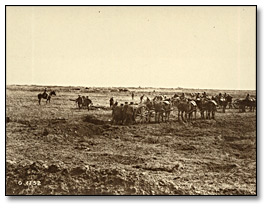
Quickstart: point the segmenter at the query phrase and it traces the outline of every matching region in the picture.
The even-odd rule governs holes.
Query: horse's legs
[[[41,99],[39,97],[39,104],[40,106]]]
[[[184,111],[181,111],[181,118],[183,122],[184,120]]]
[[[186,112],[184,116],[184,111],[181,112],[182,119],[185,123],[185,120],[184,120],[186,117]]]

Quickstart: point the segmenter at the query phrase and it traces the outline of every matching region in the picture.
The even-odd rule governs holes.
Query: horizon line
[[[7,84],[6,82],[6,86],[44,86],[49,86],[66,87],[71,87],[94,88],[128,88],[141,89],[145,89],[149,88],[154,89],[186,89],[203,90],[221,90],[238,91],[256,91],[256,89],[239,89],[221,88],[201,88],[183,87],[155,87],[149,86],[151,87],[141,86],[93,86],[75,85],[52,85],[30,84]]]

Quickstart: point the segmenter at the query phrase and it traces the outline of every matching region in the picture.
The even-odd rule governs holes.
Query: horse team
[[[130,104],[131,108],[135,108],[133,112],[130,111],[130,122],[135,122],[137,115],[144,115],[146,122],[150,122],[153,114],[155,122],[169,121],[170,112],[176,107],[178,112],[178,121],[182,121],[186,122],[196,118],[197,111],[201,112],[200,113],[201,119],[215,119],[215,114],[218,108],[222,108],[222,111],[224,114],[227,107],[232,108],[232,96],[226,94],[222,95],[220,92],[217,96],[210,97],[209,98],[205,92],[201,96],[200,94],[192,95],[191,93],[189,97],[185,97],[185,94],[178,95],[176,94],[170,98],[161,95],[155,96],[152,100],[144,95],[141,96],[139,106],[132,103]],[[125,121],[127,115],[125,110],[127,110],[123,104],[118,105],[118,103],[113,104],[113,98],[111,98],[112,116],[113,123],[120,124],[125,124],[129,122]],[[256,100],[253,98],[249,98],[249,95],[247,95],[246,99],[239,100],[239,108],[243,108],[242,112],[245,112],[245,108],[248,107],[251,111],[255,111],[252,107],[256,106]],[[146,112],[146,114],[141,113],[142,109]],[[143,109],[144,107],[147,109]]]
[[[236,100],[232,104],[232,96],[226,94],[226,92],[223,96],[220,92],[219,95],[208,97],[205,91],[201,96],[200,93],[192,94],[185,96],[185,93],[177,94],[169,98],[165,96],[161,95],[155,96],[152,100],[145,95],[141,95],[139,104],[125,102],[125,104],[118,105],[118,101],[114,103],[113,96],[110,100],[110,106],[112,110],[112,122],[115,124],[130,124],[136,122],[136,119],[139,115],[146,122],[151,122],[151,117],[154,116],[156,122],[169,121],[170,114],[174,107],[176,107],[178,112],[178,121],[182,120],[183,122],[190,121],[196,118],[197,111],[199,111],[202,119],[214,119],[217,108],[222,108],[223,114],[228,105],[231,109],[233,104],[235,108],[239,108],[241,112],[245,112],[246,108],[250,108],[250,111],[254,111],[256,107],[256,98],[250,98],[249,94],[243,99]],[[75,101],[79,109],[84,108],[90,109],[93,104],[91,100],[87,97],[81,96],[79,95]],[[39,103],[40,105],[41,99],[46,99],[46,104],[49,100],[50,103],[51,96],[56,95],[55,91],[51,91],[48,95],[45,88],[44,93],[38,94]]]

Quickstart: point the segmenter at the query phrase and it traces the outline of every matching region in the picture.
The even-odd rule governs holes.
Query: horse
[[[254,112],[256,108],[256,99],[255,98],[251,98],[249,104],[250,111]]]
[[[220,96],[219,95],[214,98],[212,99],[214,99],[220,108],[221,106],[224,114],[225,112],[225,110],[226,108],[228,104],[230,109],[232,106],[232,96],[228,95],[226,97]]]
[[[147,104],[145,103],[150,101],[150,100],[144,93],[140,98],[140,104]]]
[[[154,101],[161,101],[165,98],[161,95],[158,95],[154,97],[153,100]]]
[[[196,103],[193,102],[195,101],[186,100],[188,99],[182,100],[178,98],[172,99],[173,101],[173,105],[177,107],[178,111],[178,121],[180,121],[180,115],[183,121],[187,121],[189,114],[189,120],[191,120],[191,116],[194,111],[195,113],[195,119],[196,117]],[[183,113],[185,113],[185,118],[184,120]]]
[[[256,107],[256,99],[254,98],[249,98],[251,99],[246,99],[238,100],[239,106],[239,108],[241,112],[246,112],[246,107],[249,107],[250,111],[254,112],[254,111]]]
[[[155,114],[155,122],[166,121],[164,122],[169,121],[170,115],[171,109],[172,111],[171,104],[170,100],[162,100],[164,99],[159,97],[159,98],[156,97],[151,101],[148,97],[147,100],[143,102],[143,103],[149,111],[154,110]],[[151,118],[152,112],[149,112],[148,119],[149,123],[151,120]]]
[[[228,101],[229,109],[233,108],[232,107],[232,101],[233,97],[228,94],[226,98],[227,103]]]
[[[204,114],[206,110],[206,118],[209,119],[211,119],[209,118],[215,119],[215,113],[217,109],[216,108],[217,104],[215,100],[203,99],[198,98],[196,101],[196,103],[199,109],[201,114],[201,118],[204,119],[204,117],[205,119]],[[211,118],[210,114],[211,112],[212,116]]]
[[[166,100],[164,101],[163,102],[163,107],[165,115],[165,121],[169,121],[170,115],[171,110],[172,112],[172,105],[170,100]]]
[[[51,91],[49,94],[45,93],[42,93],[38,94],[39,105],[40,105],[41,99],[46,99],[46,103],[49,102],[50,103],[51,96],[56,96],[56,95],[55,91]]]
[[[194,112],[194,119],[196,120],[197,106],[196,101],[194,100],[189,100],[189,102],[191,105],[191,111],[189,113],[189,120],[191,120]]]
[[[165,121],[163,122],[169,121],[170,115],[171,110],[172,110],[171,106],[171,102],[169,101],[153,101],[153,105],[155,113],[155,122],[161,123],[160,122],[160,120]]]
[[[152,102],[154,103],[155,119],[155,123],[156,122],[160,123],[160,118],[163,122],[163,115],[164,111],[162,102],[160,101],[156,101]]]

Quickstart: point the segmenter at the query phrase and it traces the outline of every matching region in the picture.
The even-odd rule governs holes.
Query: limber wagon
[[[133,104],[134,112],[134,119],[135,123],[145,123],[150,121],[151,113],[155,111],[150,109],[144,104],[135,104],[134,106]]]
[[[150,122],[152,117],[154,117],[155,119],[155,121],[159,121],[159,117],[158,115],[156,119],[156,114],[154,107],[149,107],[145,104],[141,103],[143,104],[135,105],[134,106],[134,117],[135,123],[145,123]],[[157,116],[159,112],[161,116],[166,119],[167,118],[167,114],[165,114],[174,110],[171,108],[168,109],[170,110],[164,110],[164,112],[161,112],[157,111]]]

